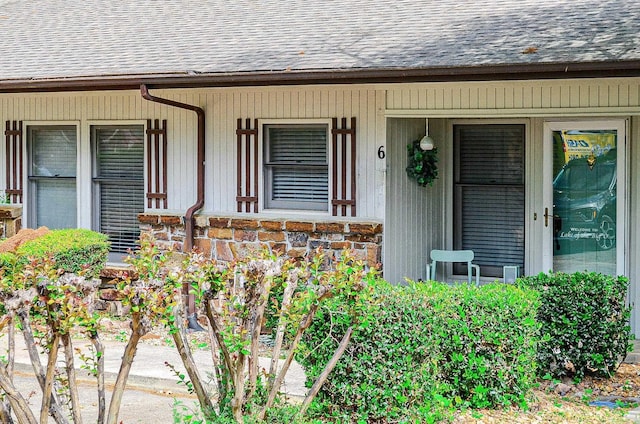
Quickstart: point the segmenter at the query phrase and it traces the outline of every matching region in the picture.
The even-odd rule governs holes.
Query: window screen
[[[112,252],[119,253],[125,253],[137,245],[140,233],[137,215],[144,212],[144,135],[142,126],[106,126],[92,128],[95,157],[94,186],[95,193],[94,200],[96,206],[95,227],[99,231],[109,236]]]
[[[315,210],[328,211],[328,174],[327,151],[327,125],[304,126],[300,125],[266,125],[265,130],[265,207],[283,209]]]
[[[50,126],[44,127],[37,126],[28,128],[30,166],[29,177],[29,182],[31,206],[30,221],[29,226],[34,227],[45,226],[51,229],[75,228],[77,224],[76,176],[76,158],[77,140],[75,126]]]
[[[456,249],[472,249],[475,254],[474,262],[480,265],[482,275],[501,278],[503,265],[518,265],[522,271],[524,264],[524,125],[456,125],[454,129],[455,145],[454,220],[454,244]],[[455,273],[467,273],[460,270],[456,269]]]

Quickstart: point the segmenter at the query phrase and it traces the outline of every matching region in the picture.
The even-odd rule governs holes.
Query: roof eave
[[[0,80],[0,93],[33,92],[90,91],[123,90],[137,90],[142,83],[151,88],[186,88],[288,85],[344,84],[475,81],[589,78],[638,77],[640,73],[640,60],[627,60],[629,61],[547,63],[466,66],[458,67],[390,68],[373,68],[255,72],[221,73],[192,73],[93,76],[65,78],[14,80]]]

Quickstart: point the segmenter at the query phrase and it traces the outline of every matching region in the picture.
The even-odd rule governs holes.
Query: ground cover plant
[[[377,282],[374,293],[374,302],[370,304],[368,326],[354,336],[343,357],[321,391],[318,401],[320,412],[338,416],[344,420],[389,420],[433,422],[446,418],[452,409],[497,407],[514,404],[525,405],[535,381],[535,361],[539,324],[534,320],[539,302],[537,292],[508,285],[492,284],[478,288],[466,285],[452,287],[434,282],[412,283],[407,286],[392,286],[384,282]],[[326,332],[339,334],[350,321],[335,302],[320,311],[305,339],[308,350],[298,357],[312,379],[317,372],[317,367],[335,347],[336,338],[323,336]]]

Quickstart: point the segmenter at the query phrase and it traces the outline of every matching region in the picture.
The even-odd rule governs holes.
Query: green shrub
[[[566,376],[574,376],[580,378],[586,374],[609,376],[613,374],[621,358],[631,349],[629,320],[631,309],[626,303],[626,294],[628,287],[628,279],[622,276],[614,277],[595,273],[577,272],[572,274],[561,273],[543,274],[521,278],[518,282],[521,286],[537,289],[541,295],[541,304],[537,318],[542,324],[542,334],[546,336],[539,349],[538,358],[541,374],[548,373],[555,377]]]
[[[526,397],[535,382],[536,357],[539,325],[535,320],[539,304],[538,295],[534,290],[522,290],[511,285],[494,283],[480,287],[468,285],[460,285],[438,297],[433,312],[435,316],[430,347],[434,350],[440,393],[447,398],[454,400],[454,405],[481,408],[515,404],[526,405]]]
[[[63,229],[61,230],[54,230],[36,239],[28,241],[18,247],[16,254],[19,263],[23,264],[31,258],[41,258],[52,254],[57,267],[76,274],[82,272],[88,277],[98,277],[106,262],[109,249],[109,243],[106,235],[85,229]]]
[[[536,342],[539,326],[534,319],[538,304],[536,292],[507,285],[492,284],[481,288],[467,285],[452,287],[432,282],[395,287],[383,282],[376,286],[374,302],[370,305],[368,326],[354,334],[347,350],[321,390],[318,402],[325,412],[346,420],[362,419],[367,420],[426,422],[438,421],[447,415],[447,407],[486,407],[523,402],[535,379]],[[339,303],[335,302],[315,318],[306,340],[308,351],[299,358],[311,382],[321,370],[315,364],[324,364],[335,348],[348,323]]]
[[[14,254],[10,252],[2,252],[4,253],[0,253],[0,271],[1,269],[4,274],[9,274],[12,272],[14,264],[15,264],[16,258]]]
[[[416,287],[394,287],[380,281],[374,292],[374,299],[366,313],[369,325],[354,334],[347,349],[321,390],[318,401],[323,407],[322,412],[331,415],[340,421],[375,420],[384,418],[392,420],[414,413],[413,409],[423,405],[428,411],[435,402],[428,388],[434,384],[429,356],[429,331],[420,331],[430,326],[429,297],[416,294],[421,290]],[[320,310],[310,329],[306,333],[306,345],[310,350],[300,359],[307,373],[308,382],[314,381],[324,365],[334,352],[340,339],[350,324],[348,316],[343,313],[343,306],[337,298]]]

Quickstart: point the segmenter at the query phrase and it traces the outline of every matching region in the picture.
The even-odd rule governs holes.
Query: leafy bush
[[[631,349],[629,320],[631,308],[626,305],[626,294],[629,282],[625,276],[614,277],[595,273],[578,272],[571,274],[561,273],[543,274],[518,279],[519,285],[536,289],[541,293],[541,303],[537,318],[542,324],[542,333],[546,337],[539,348],[538,359],[541,374],[549,373],[554,376],[573,376],[580,378],[586,374],[609,376],[613,374],[621,358]]]
[[[54,230],[36,239],[28,241],[18,247],[16,251],[19,264],[23,264],[31,258],[42,258],[48,255],[52,255],[57,267],[76,274],[83,272],[87,278],[98,277],[106,262],[109,249],[108,236],[86,229],[63,229],[61,230]]]
[[[329,414],[342,421],[348,421],[356,417],[364,420],[395,419],[418,413],[417,409],[424,407],[426,416],[433,410],[435,416],[431,420],[439,418],[436,406],[429,389],[434,386],[433,369],[429,360],[430,340],[429,329],[432,320],[430,296],[424,295],[427,285],[407,287],[392,286],[382,281],[376,285],[373,301],[367,310],[368,325],[354,334],[344,354],[321,391],[318,399],[323,408],[322,413]],[[327,307],[320,309],[311,327],[307,332],[305,343],[309,351],[299,358],[306,371],[309,380],[313,381],[335,349],[341,336],[350,324],[348,316],[342,312],[343,305],[335,298]],[[428,417],[424,416],[418,421],[429,422]],[[439,290],[439,286],[435,284],[427,287]]]
[[[532,290],[522,290],[511,285],[495,283],[481,287],[462,285],[454,288],[438,298],[434,308],[435,318],[432,333],[431,347],[435,352],[441,394],[454,401],[454,406],[467,406],[481,408],[515,404],[526,405],[526,396],[535,381],[536,357],[539,325],[535,319],[539,302],[537,293]]]
[[[9,252],[2,252],[4,253],[0,253],[0,270],[2,270],[5,274],[7,273],[11,273],[16,260],[16,259],[15,255]]]
[[[536,344],[539,325],[534,321],[538,304],[536,292],[508,285],[494,284],[479,288],[467,285],[452,287],[433,282],[394,287],[381,281],[376,287],[374,301],[370,306],[367,327],[355,333],[348,348],[321,391],[318,402],[325,412],[343,419],[388,420],[408,420],[412,422],[434,422],[446,416],[446,407],[485,407],[523,402],[534,381]],[[299,358],[312,381],[320,370],[316,364],[323,364],[333,351],[341,334],[349,323],[339,303],[335,302],[329,307],[321,310],[307,334],[306,345],[308,350]]]

